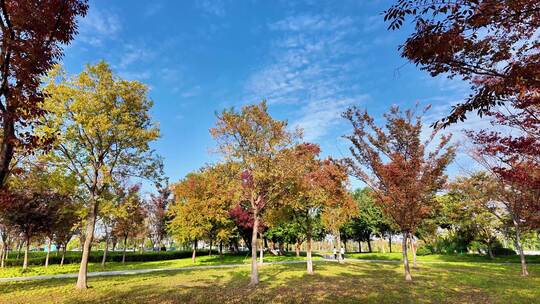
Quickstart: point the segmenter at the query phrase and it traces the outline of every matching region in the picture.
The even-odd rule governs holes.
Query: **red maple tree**
[[[24,0],[1,0],[0,5],[0,28],[1,32],[0,59],[0,120],[2,132],[0,140],[0,188],[4,185],[16,147],[29,148],[45,142],[36,138],[32,131],[32,126],[43,113],[41,106],[43,99],[43,95],[40,89],[41,78],[63,55],[62,45],[68,44],[74,37],[77,32],[77,17],[85,15],[88,9],[87,0],[46,0],[42,1]]]
[[[385,20],[390,22],[389,29],[400,29],[406,20],[410,19],[415,27],[415,31],[400,48],[403,56],[430,73],[432,76],[443,75],[450,77],[459,77],[471,83],[472,94],[462,103],[456,105],[448,117],[442,120],[444,125],[466,119],[467,112],[477,110],[480,115],[487,114],[495,106],[504,104],[512,106],[524,107],[540,104],[540,37],[537,33],[540,26],[540,2],[536,0],[460,0],[456,1],[424,0],[399,0],[385,12]]]
[[[371,189],[375,200],[387,215],[393,219],[403,234],[402,243],[405,277],[407,281],[412,280],[409,267],[407,253],[407,241],[432,209],[436,192],[444,186],[446,179],[444,172],[454,156],[456,147],[449,145],[450,136],[441,136],[438,143],[434,142],[437,130],[425,141],[421,141],[422,125],[421,116],[410,110],[402,111],[397,107],[392,107],[389,113],[383,115],[386,121],[384,127],[379,127],[368,113],[355,108],[348,109],[343,116],[351,122],[353,129],[353,133],[345,137],[351,142],[350,150],[353,157],[345,159],[353,175],[368,185]]]

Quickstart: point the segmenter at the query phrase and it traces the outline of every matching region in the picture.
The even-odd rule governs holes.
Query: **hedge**
[[[192,251],[148,251],[143,253],[135,252],[126,252],[125,262],[138,262],[155,261],[179,259],[186,258],[190,258],[192,254]],[[64,264],[76,263],[80,263],[81,257],[81,252],[70,251],[65,253]],[[6,262],[6,266],[22,266],[23,262],[23,255],[22,251],[19,260],[15,259],[15,253],[11,252],[9,257]],[[115,251],[115,252],[107,252],[107,262],[122,262],[122,252]],[[101,263],[103,255],[103,251],[99,251],[90,253],[89,262],[94,263]],[[45,253],[41,257],[32,257],[28,259],[29,265],[44,265],[45,261]],[[56,256],[56,252],[51,252],[49,259],[49,265],[56,264],[60,264],[61,258],[61,251]],[[208,250],[198,250],[196,255],[201,255],[208,254]]]

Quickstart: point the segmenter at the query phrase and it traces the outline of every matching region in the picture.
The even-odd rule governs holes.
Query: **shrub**
[[[144,253],[134,252],[126,252],[126,262],[138,262],[155,261],[179,259],[186,258],[190,258],[192,253],[191,251],[149,251]],[[80,263],[81,257],[81,252],[70,251],[65,254],[64,264]],[[35,255],[31,255],[28,260],[29,265],[44,265],[45,258],[45,254],[37,254]],[[122,252],[116,251],[114,252],[108,252],[107,257],[108,262],[122,262]],[[102,261],[103,251],[98,251],[96,252],[91,252],[89,259],[89,263],[99,263]],[[8,266],[22,266],[23,260],[22,255],[17,261],[14,256],[7,259],[6,264]],[[49,258],[49,264],[60,264],[61,258],[61,252],[57,256],[55,252],[52,252]],[[201,250],[196,253],[202,255],[208,254],[208,250]]]
[[[494,247],[496,248],[492,248],[492,251],[495,256],[505,256],[516,255],[516,252],[513,250],[508,248],[498,247]]]
[[[424,246],[419,247],[416,252],[416,255],[421,256],[423,256],[433,254],[433,252],[430,246],[428,246],[424,245]]]

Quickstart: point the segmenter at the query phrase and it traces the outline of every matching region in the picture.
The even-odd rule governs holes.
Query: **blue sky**
[[[80,32],[73,43],[66,48],[64,64],[69,72],[78,73],[84,65],[105,59],[121,77],[143,82],[151,86],[150,97],[154,100],[153,118],[160,123],[162,137],[152,146],[164,157],[166,173],[174,183],[185,174],[217,159],[217,155],[210,153],[215,144],[208,132],[215,122],[215,112],[231,106],[237,107],[267,98],[271,115],[305,129],[305,139],[320,144],[324,155],[339,157],[347,155],[347,143],[340,137],[350,131],[349,125],[339,116],[348,106],[357,105],[378,117],[393,104],[411,108],[417,102],[434,105],[427,119],[432,121],[441,117],[452,105],[467,95],[468,86],[459,80],[432,77],[401,58],[397,49],[409,33],[407,29],[395,32],[387,31],[381,13],[391,1],[229,1],[225,0],[171,1],[116,1],[91,0],[89,13],[80,23]],[[484,127],[484,121],[474,118],[466,123],[449,129],[460,138],[459,129]],[[460,157],[450,170],[451,176],[467,170],[471,164],[465,157]]]

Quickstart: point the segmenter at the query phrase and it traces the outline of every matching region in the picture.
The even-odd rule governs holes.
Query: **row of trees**
[[[351,142],[351,157],[344,160],[320,159],[317,145],[302,142],[298,134],[288,130],[285,122],[273,120],[268,114],[265,104],[244,107],[241,111],[227,110],[218,115],[218,122],[211,131],[224,157],[223,162],[195,173],[175,187],[177,197],[171,227],[181,240],[191,240],[210,234],[224,240],[234,223],[239,233],[251,232],[252,262],[252,285],[258,282],[256,255],[257,240],[263,229],[297,224],[304,233],[308,246],[319,221],[339,238],[349,215],[357,208],[347,190],[347,172],[369,185],[373,200],[393,228],[402,233],[406,279],[410,279],[407,256],[407,238],[414,243],[412,235],[428,230],[425,226],[436,209],[437,195],[446,182],[444,171],[454,156],[456,147],[451,145],[449,136],[436,136],[441,127],[463,121],[471,110],[489,117],[498,128],[493,131],[469,131],[468,136],[474,145],[473,156],[486,168],[488,184],[494,187],[485,198],[478,194],[486,185],[480,176],[464,182],[453,190],[453,197],[468,197],[482,212],[465,213],[464,217],[482,213],[477,219],[488,222],[493,214],[506,229],[511,226],[522,263],[522,275],[528,275],[521,243],[522,233],[540,227],[540,96],[538,36],[540,4],[532,0],[399,1],[384,13],[391,29],[399,29],[406,20],[413,20],[414,32],[401,47],[402,55],[434,76],[460,77],[471,84],[472,94],[435,127],[433,134],[423,141],[421,115],[393,108],[386,116],[386,125],[380,128],[366,112],[351,107],[343,116],[352,123],[353,133],[345,137]],[[0,174],[2,237],[8,242],[7,231],[15,230],[26,239],[27,249],[35,231],[43,231],[50,244],[62,228],[50,228],[69,210],[79,210],[83,248],[77,288],[86,288],[87,265],[96,226],[118,184],[127,179],[139,178],[158,179],[162,163],[148,145],[160,135],[149,114],[152,103],[147,96],[147,87],[139,82],[119,79],[104,62],[86,68],[77,76],[69,77],[55,64],[63,54],[62,44],[70,43],[77,31],[76,20],[89,9],[85,0],[9,1],[0,2],[0,29],[2,34],[0,58],[0,114],[2,135],[0,139]],[[30,187],[24,181],[42,170],[75,182],[73,188]],[[200,221],[202,229],[186,229],[180,218],[191,209],[182,206],[189,203],[215,215]],[[161,199],[149,220],[161,219],[166,216]],[[159,239],[165,224],[154,222],[153,238]],[[139,201],[129,189],[121,196],[132,202]],[[368,224],[382,232],[384,224]],[[32,163],[37,167],[25,167],[22,160]],[[211,202],[211,208],[197,202]],[[215,189],[206,185],[213,179]]]
[[[251,232],[252,272],[252,284],[257,284],[257,237],[264,235],[274,241],[300,244],[305,240],[307,245],[308,273],[313,273],[311,258],[311,243],[315,231],[327,231],[336,237],[337,244],[350,239],[369,242],[373,236],[392,238],[393,233],[401,233],[403,256],[406,280],[411,280],[408,256],[409,242],[416,268],[416,239],[421,238],[433,251],[440,229],[459,229],[459,234],[472,236],[464,249],[474,240],[486,245],[490,257],[502,234],[515,240],[515,248],[521,255],[523,275],[527,275],[525,258],[520,237],[523,232],[539,228],[528,218],[535,213],[520,209],[529,206],[522,193],[502,181],[498,175],[488,172],[458,178],[449,185],[444,171],[454,158],[457,146],[451,143],[451,136],[444,134],[436,136],[443,131],[438,127],[423,140],[422,116],[428,109],[403,111],[393,106],[386,115],[384,127],[380,127],[367,112],[352,107],[343,116],[352,123],[354,132],[346,137],[351,143],[351,157],[338,161],[330,159],[319,160],[319,146],[308,143],[298,143],[301,139],[300,133],[285,133],[285,123],[272,120],[264,103],[244,107],[238,112],[227,110],[218,115],[217,127],[210,130],[219,142],[225,161],[217,165],[207,167],[189,175],[175,186],[175,204],[171,207],[173,234],[180,241],[196,243],[200,239],[228,242],[233,239]],[[351,195],[346,185],[348,172],[362,181],[369,187]],[[474,152],[480,156],[486,147],[478,143]]]
[[[25,249],[23,264],[23,271],[28,268],[28,252],[32,243],[39,244],[47,243],[45,262],[46,268],[49,263],[49,255],[51,251],[51,245],[55,244],[57,250],[63,251],[59,265],[63,265],[68,243],[76,236],[83,244],[85,236],[83,228],[86,212],[77,180],[74,175],[68,175],[64,172],[53,171],[44,164],[36,165],[26,164],[28,170],[21,170],[15,175],[11,177],[10,195],[3,197],[0,216],[2,245],[0,256],[2,268],[10,250],[24,245]],[[140,186],[115,185],[111,191],[104,195],[98,221],[98,225],[102,234],[102,238],[96,241],[103,241],[105,246],[101,265],[105,265],[110,243],[115,248],[117,243],[123,243],[123,260],[124,262],[128,239],[139,239],[143,244],[145,239],[151,240],[156,249],[160,249],[165,234],[166,216],[165,212],[170,201],[168,192],[161,195],[154,195],[146,200],[141,197]]]
[[[87,67],[79,75],[69,76],[58,66],[49,71],[43,89],[46,96],[42,103],[45,114],[41,116],[34,130],[35,136],[49,141],[46,150],[36,150],[31,154],[18,153],[16,158],[22,160],[16,163],[2,193],[2,208],[0,214],[2,225],[26,237],[25,243],[28,250],[31,236],[46,235],[50,244],[53,237],[60,234],[53,223],[60,221],[67,231],[78,231],[82,246],[82,257],[77,288],[86,288],[86,277],[87,265],[97,223],[102,223],[108,240],[110,232],[124,240],[138,232],[140,224],[145,220],[138,188],[122,185],[134,179],[144,178],[161,183],[161,160],[149,146],[150,142],[159,137],[159,130],[148,114],[153,102],[147,97],[147,87],[142,83],[122,79],[114,75],[107,63],[101,62]],[[162,197],[167,195],[167,190],[160,189],[161,193],[151,199],[153,228],[152,237],[159,241],[162,237],[164,213],[165,206]],[[55,206],[74,206],[76,217],[70,212],[63,214],[66,208],[55,208]],[[68,221],[61,218],[68,215],[73,217]]]
[[[540,4],[533,0],[514,1],[510,0],[497,0],[431,1],[398,1],[385,12],[385,19],[390,22],[389,29],[397,30],[409,19],[414,25],[414,31],[401,48],[402,55],[434,76],[443,75],[451,78],[458,77],[471,84],[471,93],[465,101],[455,106],[450,114],[437,125],[447,126],[465,120],[470,111],[476,111],[481,116],[487,116],[495,127],[491,130],[472,130],[467,133],[474,146],[472,155],[489,173],[496,183],[497,205],[506,211],[514,229],[516,245],[521,254],[523,276],[528,275],[520,242],[522,230],[538,229],[540,213],[540,88],[539,50],[540,40],[537,34],[540,27]],[[493,206],[489,209],[498,209]]]
[[[275,120],[268,114],[266,102],[255,105],[245,106],[240,111],[226,110],[219,114],[216,126],[210,130],[218,142],[224,161],[214,166],[209,166],[189,175],[174,187],[175,203],[171,208],[172,216],[171,225],[174,235],[178,240],[195,242],[200,239],[216,240],[220,242],[227,242],[242,235],[250,245],[252,256],[251,285],[256,285],[258,281],[257,255],[258,241],[266,228],[277,227],[285,223],[291,223],[304,232],[307,249],[307,273],[313,272],[311,247],[316,219],[320,217],[327,228],[333,231],[338,238],[340,223],[348,218],[348,214],[355,214],[350,211],[356,207],[347,189],[348,179],[346,168],[339,162],[332,159],[319,159],[320,149],[316,144],[302,143],[300,132],[288,132],[286,122]]]

